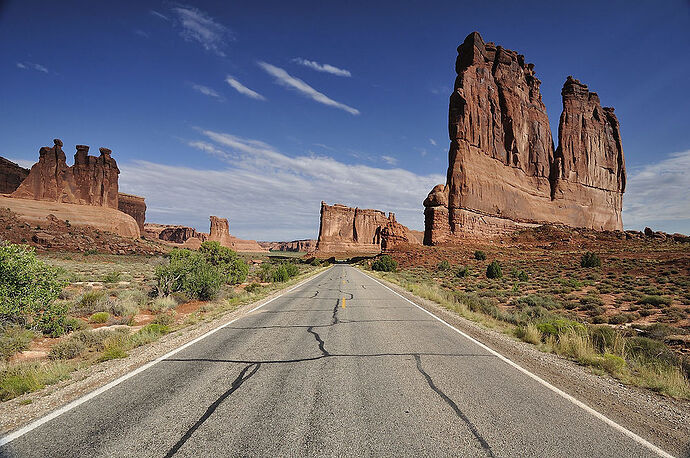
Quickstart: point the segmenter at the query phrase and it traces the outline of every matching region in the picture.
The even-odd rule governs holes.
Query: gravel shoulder
[[[299,281],[273,293],[256,302],[245,304],[217,319],[188,326],[164,336],[152,343],[131,350],[126,358],[107,361],[74,371],[69,379],[46,387],[41,390],[25,394],[0,404],[0,435],[4,435],[48,414],[53,411],[85,395],[193,340],[224,324],[247,315],[251,310],[324,272],[324,269],[319,269]]]
[[[665,397],[648,390],[624,385],[611,377],[598,375],[574,362],[550,353],[543,353],[533,346],[464,318],[432,301],[418,297],[395,284],[376,277],[379,281],[411,301],[503,355],[514,362],[591,407],[607,417],[670,453],[680,457],[690,457],[690,402],[677,400]]]

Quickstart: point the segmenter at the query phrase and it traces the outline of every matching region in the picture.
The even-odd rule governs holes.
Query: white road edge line
[[[590,414],[633,440],[639,444],[647,448],[661,456],[668,458],[674,458],[672,455],[629,430],[570,395],[556,387],[494,350],[465,333],[397,292],[362,270],[355,269],[361,273],[416,307],[457,332],[461,335],[489,352],[503,361],[531,378],[560,396],[586,411]]]
[[[322,272],[301,282],[290,289],[268,300],[262,304],[250,310],[247,314],[232,320],[215,328],[185,344],[146,364],[81,397],[13,432],[1,438],[0,439],[0,447],[1,447],[24,435],[67,412],[92,399],[125,381],[148,369],[158,363],[172,356],[222,329],[266,305],[328,272],[332,268],[330,267]]]

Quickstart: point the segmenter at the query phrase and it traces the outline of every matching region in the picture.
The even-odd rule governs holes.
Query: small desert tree
[[[487,278],[492,279],[501,278],[503,274],[500,265],[498,261],[494,260],[488,265],[486,273]]]
[[[44,263],[36,258],[34,249],[28,246],[11,244],[0,244],[0,324],[14,323],[25,326],[56,336],[63,334],[66,329],[67,306],[63,304],[56,304],[55,300],[66,284],[58,279],[57,269]]]

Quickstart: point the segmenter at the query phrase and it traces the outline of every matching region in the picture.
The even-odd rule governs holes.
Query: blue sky
[[[560,89],[567,75],[575,76],[599,94],[603,105],[615,107],[620,122],[629,178],[624,201],[625,228],[640,229],[647,225],[665,231],[690,233],[690,137],[687,83],[690,79],[690,9],[686,1],[626,2],[485,2],[202,2],[132,1],[112,2],[75,1],[53,2],[24,0],[0,2],[0,155],[28,164],[37,160],[37,149],[61,137],[70,159],[76,144],[110,147],[121,169],[120,190],[146,196],[149,222],[188,224],[207,231],[209,213],[229,218],[232,234],[253,239],[284,240],[317,236],[320,200],[396,212],[399,220],[413,229],[423,229],[422,201],[433,185],[444,181],[447,164],[447,106],[454,79],[455,48],[475,29],[487,40],[518,51],[534,63],[555,136],[561,108]]]

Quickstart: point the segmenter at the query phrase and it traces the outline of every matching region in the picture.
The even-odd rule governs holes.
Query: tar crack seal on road
[[[322,340],[320,336],[317,332],[313,331],[314,326],[307,327],[307,331],[313,335],[315,335],[314,336],[318,343],[319,349],[321,350],[323,357],[327,357],[331,356],[329,352],[325,349],[324,345],[324,341]]]
[[[451,399],[441,390],[437,387],[428,373],[426,373],[422,367],[421,360],[421,356],[415,353],[414,357],[416,361],[416,365],[419,372],[423,375],[431,389],[439,395],[455,412],[457,416],[465,422],[472,433],[478,440],[484,450],[486,450],[489,456],[494,456],[489,445],[483,437],[479,433],[474,425],[459,408],[455,402]]]
[[[172,457],[185,443],[200,426],[210,417],[220,404],[243,384],[247,380],[257,372],[261,365],[261,363],[252,363],[243,368],[243,369],[238,376],[232,383],[230,388],[224,393],[212,404],[208,408],[202,416],[166,454],[166,458]],[[247,373],[252,368],[251,372]]]

